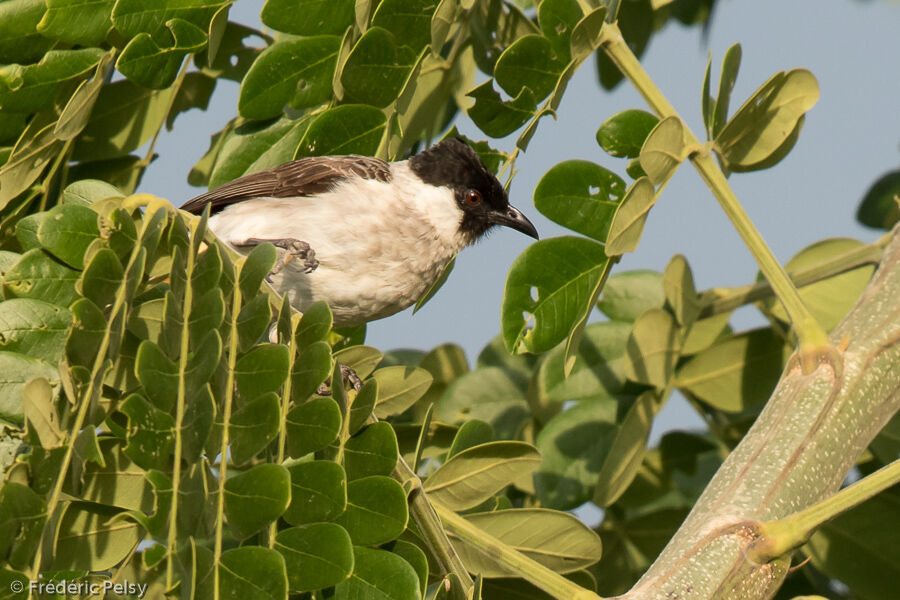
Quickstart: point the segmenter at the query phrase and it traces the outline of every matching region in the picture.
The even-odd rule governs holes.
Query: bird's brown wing
[[[372,157],[353,155],[340,156],[325,156],[304,158],[288,162],[275,167],[244,176],[186,202],[181,209],[199,215],[206,205],[210,205],[212,214],[231,204],[258,197],[274,197],[278,198],[315,195],[327,191],[342,180],[353,176],[387,182],[392,178],[388,162]]]

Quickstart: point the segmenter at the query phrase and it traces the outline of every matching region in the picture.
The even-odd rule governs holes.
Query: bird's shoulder
[[[354,177],[385,182],[389,182],[392,176],[390,163],[374,157],[354,155],[339,156],[324,156],[303,158],[284,163],[275,167],[241,177],[188,201],[180,208],[199,215],[208,203],[213,214],[231,204],[258,197],[270,197],[281,198],[316,195],[327,191],[343,180]]]

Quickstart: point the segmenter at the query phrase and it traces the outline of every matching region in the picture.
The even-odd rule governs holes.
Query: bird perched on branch
[[[405,161],[390,163],[376,158],[356,155],[311,157],[296,160],[239,178],[187,202],[182,209],[199,215],[208,203],[213,214],[208,226],[221,239],[242,252],[266,241],[285,251],[270,276],[273,287],[301,311],[323,299],[331,308],[336,326],[354,325],[389,316],[410,306],[428,290],[454,255],[497,225],[510,227],[538,239],[533,223],[509,203],[503,187],[470,146],[456,137],[439,143]]]

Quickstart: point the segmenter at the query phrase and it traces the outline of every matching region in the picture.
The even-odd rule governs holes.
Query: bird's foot
[[[363,382],[354,370],[346,365],[342,364],[339,364],[343,384],[349,383],[357,393],[363,388]],[[320,384],[315,393],[320,396],[328,396],[332,394],[331,385],[331,381]]]
[[[244,245],[257,245],[264,242],[272,243],[275,247],[283,249],[285,251],[281,257],[276,263],[266,278],[271,284],[271,277],[278,274],[286,265],[296,259],[302,260],[305,268],[305,273],[312,273],[318,266],[320,262],[316,259],[315,252],[307,242],[291,238],[271,239],[251,238],[246,241]]]

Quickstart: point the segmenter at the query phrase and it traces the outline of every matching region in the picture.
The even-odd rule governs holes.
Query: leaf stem
[[[213,598],[220,598],[220,582],[218,566],[221,558],[223,535],[225,486],[227,471],[227,462],[229,439],[229,429],[235,384],[235,379],[234,375],[238,351],[238,336],[237,323],[242,300],[239,282],[240,278],[240,271],[244,263],[240,260],[235,271],[235,282],[232,293],[232,302],[229,329],[229,350],[224,402],[222,420],[222,436],[220,448],[220,462],[216,511],[213,565]]]
[[[290,340],[286,340],[290,354],[288,370],[288,376],[283,387],[279,431],[277,443],[277,460],[276,464],[280,465],[284,463],[286,450],[286,431],[287,413],[290,406],[292,389],[292,375],[296,359],[297,347],[295,335],[300,316],[292,310],[289,304],[285,301],[281,309],[289,311],[289,321]],[[277,533],[277,519],[270,524],[268,532],[268,545],[270,549],[274,547],[275,540]]]
[[[186,401],[186,375],[190,350],[190,340],[189,329],[193,299],[192,275],[194,270],[196,255],[194,238],[197,234],[197,220],[191,221],[191,241],[187,245],[187,254],[185,258],[185,276],[186,282],[183,302],[178,367],[178,381],[175,412],[175,442],[173,454],[172,493],[173,499],[169,516],[169,524],[167,540],[168,554],[166,570],[166,587],[171,590],[174,583],[174,566],[178,534],[177,520],[178,512],[178,496],[180,485],[183,447],[182,432]]]
[[[834,518],[900,482],[900,460],[895,461],[838,492],[834,495],[787,517],[761,524],[759,530],[763,537],[750,550],[750,558],[761,563],[769,562],[804,544],[819,527]]]
[[[432,501],[432,505],[442,521],[458,536],[467,543],[508,567],[514,574],[523,578],[555,598],[567,600],[601,600],[600,596],[580,586],[523,554],[482,530],[439,502]]]
[[[724,175],[711,156],[708,147],[702,145],[655,84],[627,45],[616,23],[606,23],[600,32],[601,46],[614,63],[656,113],[662,118],[674,116],[682,120],[687,146],[692,150],[689,158],[714,195],[757,262],[763,274],[770,283],[775,293],[786,309],[798,338],[801,358],[805,372],[810,372],[816,365],[816,355],[830,346],[825,332],[806,307],[789,278],[740,204]]]

